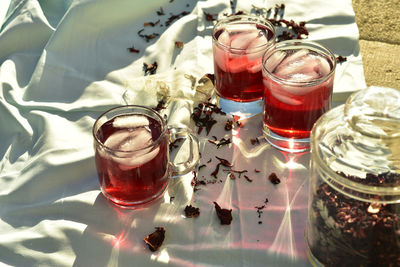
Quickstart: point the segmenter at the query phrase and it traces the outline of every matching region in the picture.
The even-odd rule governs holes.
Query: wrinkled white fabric
[[[108,108],[125,103],[155,106],[162,95],[171,97],[166,113],[170,124],[184,124],[196,129],[189,117],[194,105],[209,95],[196,92],[193,81],[213,71],[211,41],[212,21],[206,20],[205,14],[232,13],[230,0],[206,0],[202,1],[128,0],[10,0],[0,4],[0,153],[0,263],[12,266],[165,266],[288,266],[308,266],[303,235],[307,213],[307,194],[309,154],[293,155],[279,152],[264,142],[252,146],[250,140],[262,136],[260,114],[243,122],[244,127],[227,132],[222,129],[228,117],[216,116],[218,122],[207,137],[204,131],[199,135],[202,157],[200,164],[213,160],[198,172],[199,178],[214,179],[210,175],[217,162],[215,155],[230,160],[237,170],[247,169],[250,182],[243,178],[230,179],[227,172],[220,171],[217,183],[199,187],[195,193],[191,185],[192,172],[172,181],[164,198],[148,207],[133,211],[120,209],[109,203],[100,193],[95,167],[91,128],[96,118]],[[365,84],[354,14],[350,0],[331,1],[319,0],[306,1],[290,0],[285,1],[237,0],[236,10],[251,11],[252,6],[273,7],[283,1],[286,5],[284,18],[307,22],[311,39],[324,44],[337,55],[347,56],[347,61],[337,65],[334,90],[336,95],[363,88]],[[166,228],[166,237],[158,252],[149,252],[142,239],[159,225]],[[220,225],[212,201],[216,201],[224,208],[232,209],[233,220],[231,225]],[[183,208],[189,204],[199,207],[201,213],[198,218],[183,218]],[[218,149],[208,141],[213,136],[231,138],[232,144]],[[144,76],[143,63],[151,64],[158,62],[157,74]],[[267,178],[272,171],[283,181],[278,185],[272,185]],[[158,33],[157,37],[147,42],[137,34],[142,29],[142,34]],[[183,11],[189,12],[168,26],[168,18]],[[267,197],[269,201],[259,218],[255,206],[263,206]],[[143,24],[161,20],[154,28]],[[184,48],[175,47],[175,41],[183,41]],[[128,48],[133,46],[141,52],[130,53]],[[162,9],[166,15],[156,15]]]

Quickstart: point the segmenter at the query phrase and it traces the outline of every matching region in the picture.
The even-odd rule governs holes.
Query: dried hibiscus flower
[[[222,165],[227,167],[231,167],[234,165],[228,161],[228,160],[221,158],[217,156],[215,156],[220,162]]]
[[[154,251],[158,250],[161,246],[164,240],[165,236],[165,229],[162,227],[155,227],[156,231],[148,235],[144,238],[144,242],[148,245],[149,249],[154,252]]]
[[[175,44],[176,47],[179,48],[183,48],[184,47],[184,43],[181,41],[176,41]]]
[[[180,13],[175,15],[173,14],[169,17],[165,24],[167,26],[171,25],[174,21],[179,19],[184,16],[189,14],[189,12],[185,11],[184,11]]]
[[[197,208],[191,205],[187,205],[184,210],[185,214],[186,217],[189,218],[198,217],[200,214],[199,208]]]
[[[158,16],[160,16],[165,15],[164,11],[162,7],[159,7],[161,8],[157,11],[156,12]]]
[[[216,20],[216,16],[219,14],[212,14],[205,12],[204,12],[206,20],[209,21],[214,21]]]
[[[274,172],[270,174],[268,178],[271,183],[277,185],[275,184],[279,184],[281,182],[280,180]]]
[[[132,47],[127,48],[129,52],[134,53],[138,53],[141,51],[137,49],[135,49],[135,48],[132,44]]]
[[[341,63],[347,61],[347,57],[345,57],[340,55],[336,57],[336,61],[339,63]]]
[[[144,29],[142,29],[138,31],[138,35],[142,38],[147,42],[148,42],[153,39],[159,36],[159,34],[157,33],[147,34],[143,34]]]
[[[160,21],[160,20],[155,21],[157,22],[146,22],[144,23],[144,27],[145,27],[149,26],[154,27],[161,22]]]
[[[146,75],[149,74],[155,74],[158,66],[157,62],[152,63],[154,64],[148,65],[147,63],[143,63],[144,74]]]
[[[217,215],[220,220],[222,226],[223,225],[227,225],[231,224],[232,218],[232,213],[231,215],[232,209],[228,210],[229,209],[224,209],[219,206],[217,202],[213,202],[215,206],[216,212]]]

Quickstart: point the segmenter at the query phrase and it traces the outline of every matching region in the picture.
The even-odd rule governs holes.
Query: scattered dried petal
[[[242,171],[237,170],[227,169],[222,170],[225,172],[238,173],[240,179],[242,177],[240,176],[244,173],[249,172],[246,170],[240,170]]]
[[[252,145],[260,144],[260,142],[258,138],[253,138],[255,139],[251,139],[250,141]]]
[[[152,63],[154,64],[148,65],[147,63],[143,63],[144,74],[146,74],[144,75],[151,74],[149,75],[155,74],[158,66],[157,62]]]
[[[144,238],[144,242],[148,245],[149,249],[154,252],[154,251],[158,250],[161,246],[164,240],[165,236],[165,229],[162,227],[155,227],[156,231],[148,235]]]
[[[184,43],[181,41],[176,41],[175,44],[176,47],[179,48],[183,48],[184,47]]]
[[[219,206],[217,202],[213,202],[215,206],[216,212],[217,215],[220,220],[222,226],[223,225],[228,225],[231,223],[232,219],[232,213],[231,215],[232,209],[228,210],[229,209],[224,209]]]
[[[146,22],[144,23],[144,27],[145,27],[149,26],[154,27],[161,22],[160,21],[160,20],[155,21],[157,22]]]
[[[206,17],[206,20],[209,21],[215,21],[217,16],[219,15],[217,14],[212,14],[205,12],[204,13]]]
[[[215,156],[220,162],[222,165],[227,167],[231,167],[234,165],[228,161],[228,160],[221,158],[217,156]]]
[[[198,217],[200,214],[199,208],[197,208],[191,205],[187,205],[184,210],[185,214],[185,215],[187,218],[191,218]]]
[[[133,44],[132,47],[128,48],[127,48],[129,52],[134,53],[138,53],[141,51],[139,50],[134,48]]]
[[[254,180],[250,179],[247,175],[244,175],[244,177],[248,182],[252,182]]]
[[[274,172],[270,174],[268,178],[271,183],[276,185],[277,184],[281,183],[280,182],[280,180]]]
[[[198,171],[200,171],[202,168],[207,167],[205,166],[207,165],[203,164],[198,167]]]
[[[233,126],[233,122],[234,121],[228,120],[227,121],[224,128],[227,132],[228,131],[232,130]]]
[[[180,13],[175,15],[173,14],[169,17],[165,24],[167,26],[171,25],[175,20],[177,20],[186,15],[190,13],[186,11],[184,11]]]
[[[158,16],[160,16],[165,15],[164,11],[162,7],[159,7],[161,8],[157,11],[156,12]]]
[[[341,63],[347,61],[347,57],[345,57],[340,55],[336,57],[336,61],[339,63]]]
[[[159,34],[157,33],[147,34],[143,34],[144,29],[142,29],[138,31],[138,33],[139,37],[143,38],[146,42],[148,42],[153,39],[159,36]]]
[[[212,176],[216,179],[217,179],[217,175],[219,171],[219,166],[220,168],[221,163],[219,163],[216,165],[216,169],[211,173],[211,177]]]

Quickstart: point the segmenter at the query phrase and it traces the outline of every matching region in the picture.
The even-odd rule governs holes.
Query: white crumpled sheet
[[[51,0],[3,0],[0,7],[0,102],[0,263],[13,266],[163,266],[167,264],[178,266],[298,266],[308,266],[303,235],[306,221],[309,153],[295,155],[279,152],[263,141],[253,146],[250,140],[262,136],[260,115],[242,122],[244,127],[227,132],[222,129],[228,117],[216,116],[218,123],[207,137],[204,130],[199,137],[203,164],[211,158],[212,162],[198,172],[198,177],[213,180],[210,174],[217,162],[216,155],[230,160],[237,170],[247,169],[250,182],[243,178],[230,179],[227,172],[220,171],[218,183],[198,187],[202,190],[194,192],[191,184],[193,173],[173,179],[164,198],[150,206],[140,210],[122,210],[109,203],[100,193],[94,162],[91,129],[95,119],[104,111],[114,106],[126,103],[156,106],[158,96],[169,95],[169,104],[164,113],[168,115],[170,124],[185,124],[195,129],[189,118],[194,106],[208,95],[197,91],[190,78],[200,79],[205,73],[213,73],[211,42],[212,22],[205,19],[204,12],[215,14],[231,13],[230,0],[193,1],[189,0],[135,0]],[[336,96],[365,87],[362,63],[358,42],[358,33],[351,0],[331,1],[320,0],[256,1],[238,0],[236,10],[251,11],[251,5],[269,7],[285,2],[286,6],[284,18],[307,22],[310,33],[309,39],[323,43],[337,55],[347,56],[347,61],[337,66],[334,91]],[[158,252],[149,252],[142,239],[159,225],[166,228],[166,238]],[[232,209],[233,220],[231,225],[220,225],[212,201],[216,201],[224,208]],[[233,144],[218,149],[208,141],[213,136],[231,138]],[[182,209],[189,204],[199,207],[201,213],[198,218],[184,218]],[[152,64],[155,60],[158,64],[157,74],[144,76],[143,63]],[[144,28],[144,34],[159,33],[159,37],[147,42],[138,36],[138,31]],[[190,12],[167,27],[166,22],[171,15],[184,11]],[[282,180],[279,185],[272,185],[266,177],[274,171]],[[270,199],[259,218],[255,207],[263,205],[266,198]],[[159,18],[161,22],[154,27],[144,27],[144,22],[156,22]],[[184,42],[184,48],[175,48],[175,40]],[[137,54],[127,51],[132,45],[141,51]],[[161,7],[166,15],[156,16]]]

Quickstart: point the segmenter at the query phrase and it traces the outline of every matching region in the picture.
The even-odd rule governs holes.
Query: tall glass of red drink
[[[102,114],[94,123],[93,130],[95,153],[95,159],[101,190],[104,196],[116,204],[129,208],[137,208],[160,197],[166,189],[171,174],[183,174],[194,168],[199,159],[198,139],[188,129],[167,126],[165,120],[155,111],[146,107],[130,105],[114,108]],[[171,163],[169,157],[169,142],[174,140],[175,136],[188,139],[191,147],[187,161],[180,164]]]
[[[263,95],[262,76],[262,56],[265,51],[276,42],[275,30],[272,24],[267,20],[260,17],[243,15],[234,15],[218,21],[214,27],[212,36],[213,44],[213,49],[215,84],[216,92],[219,99],[219,103],[223,111],[230,114],[246,116],[248,117],[262,112],[262,99]]]
[[[263,121],[263,128],[264,136],[268,142],[279,149],[291,152],[299,152],[309,150],[309,136],[314,123],[325,112],[330,109],[336,63],[335,57],[329,49],[315,42],[294,40],[278,42],[278,43],[266,51],[263,57],[264,108]]]

